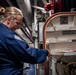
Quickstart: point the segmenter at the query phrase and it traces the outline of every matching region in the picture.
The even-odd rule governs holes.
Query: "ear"
[[[11,17],[9,16],[5,19],[8,21],[12,20],[11,19]]]
[[[5,18],[4,23],[5,21],[8,25],[10,23],[11,19],[11,17],[9,16]]]
[[[2,21],[4,22],[12,20],[11,19],[10,15],[9,17],[7,17]]]

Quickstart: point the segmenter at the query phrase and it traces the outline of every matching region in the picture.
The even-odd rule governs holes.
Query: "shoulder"
[[[3,35],[7,36],[9,34],[14,32],[8,28],[3,24],[0,24],[0,34]]]
[[[0,39],[4,39],[9,35],[14,35],[14,31],[13,31],[8,28],[3,24],[0,24]]]

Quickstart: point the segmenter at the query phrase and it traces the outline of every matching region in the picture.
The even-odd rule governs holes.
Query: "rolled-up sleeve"
[[[37,48],[33,48],[29,47],[27,43],[19,38],[17,35],[13,34],[9,34],[9,36],[8,34],[6,38],[6,42],[8,49],[8,50],[12,56],[21,61],[21,62],[34,63],[32,64],[44,62],[45,61],[48,54],[48,51],[46,50],[41,49]],[[15,36],[16,36],[16,37],[15,38]]]

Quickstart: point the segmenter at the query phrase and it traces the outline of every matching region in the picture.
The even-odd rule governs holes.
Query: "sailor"
[[[29,47],[29,45],[24,41],[18,37],[14,31],[19,28],[20,28],[22,22],[23,16],[23,15],[20,9],[17,8],[13,6],[9,7],[6,8],[0,7],[0,22],[1,20],[0,27],[0,75],[22,75],[22,71],[23,65],[24,62],[34,64],[41,63],[45,61],[47,56],[48,56],[48,50],[45,50],[37,48],[33,48]]]

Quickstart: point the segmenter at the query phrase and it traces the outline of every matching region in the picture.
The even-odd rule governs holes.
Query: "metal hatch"
[[[69,64],[67,63],[76,62],[76,40],[75,42],[76,38],[76,12],[63,12],[61,13],[57,13],[53,15],[48,19],[47,20],[44,25],[43,32],[43,42],[44,48],[49,50],[51,55],[52,56],[47,58],[49,58],[49,65],[48,69],[47,67],[44,67],[44,75],[57,75],[56,69],[57,71],[56,65],[58,61],[64,63]],[[58,75],[62,75],[61,73],[63,73],[60,69],[59,73],[61,74]],[[46,64],[46,61],[44,66],[46,66],[47,62]]]

